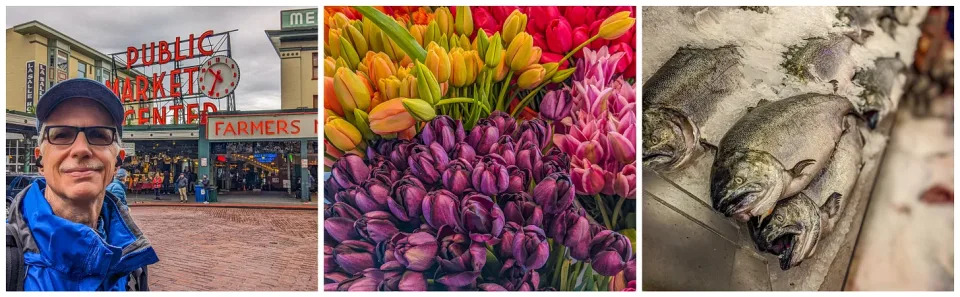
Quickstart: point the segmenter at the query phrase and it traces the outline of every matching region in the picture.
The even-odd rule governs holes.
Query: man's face
[[[85,133],[79,133],[73,143],[69,145],[55,145],[44,140],[42,147],[36,148],[35,152],[42,156],[40,172],[45,178],[49,189],[62,198],[72,200],[94,200],[104,195],[105,189],[110,182],[117,169],[115,163],[120,150],[116,143],[109,145],[89,145]],[[80,127],[101,126],[113,126],[110,114],[98,103],[92,100],[79,98],[69,100],[58,105],[47,118],[45,126],[63,125]]]

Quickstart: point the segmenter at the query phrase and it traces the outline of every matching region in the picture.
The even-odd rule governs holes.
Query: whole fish
[[[714,209],[740,221],[745,221],[754,216],[764,216],[770,213],[778,200],[795,195],[807,186],[820,172],[830,158],[845,128],[845,118],[854,112],[852,103],[844,97],[809,93],[759,105],[744,116],[726,133],[720,143],[711,171],[711,197]]]
[[[854,39],[846,35],[836,34],[831,34],[824,38],[820,37],[806,39],[805,43],[801,45],[792,47],[784,54],[785,59],[781,66],[783,66],[789,74],[808,80],[819,81],[832,81],[844,79],[840,72],[850,61],[849,53],[854,44]]]
[[[887,114],[892,108],[893,103],[892,92],[893,88],[898,76],[905,71],[906,65],[900,58],[899,52],[895,57],[890,57],[878,58],[875,62],[875,68],[858,71],[853,78],[855,82],[865,89],[859,96],[864,100],[861,107],[862,112],[868,120],[870,126],[875,126],[877,121],[879,121],[879,114]]]
[[[739,87],[743,77],[741,70],[742,56],[737,47],[725,46],[715,49],[681,48],[652,76],[643,84],[643,109],[642,122],[643,142],[642,159],[644,167],[660,171],[668,171],[675,170],[683,166],[703,149],[700,132],[700,128],[714,112],[719,102],[726,96]]]
[[[778,256],[781,269],[785,270],[798,265],[804,260],[813,256],[820,241],[832,232],[840,218],[856,184],[862,168],[862,155],[864,140],[856,123],[851,123],[850,128],[844,133],[830,162],[825,169],[809,187],[797,195],[778,202],[772,214],[762,221],[748,223],[750,232],[759,249]]]

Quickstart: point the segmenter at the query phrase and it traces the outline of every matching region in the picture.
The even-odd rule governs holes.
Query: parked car
[[[33,181],[37,179],[42,178],[42,176],[38,174],[21,174],[17,175],[8,175],[6,178],[6,204],[8,211],[16,195],[25,188],[29,186]]]

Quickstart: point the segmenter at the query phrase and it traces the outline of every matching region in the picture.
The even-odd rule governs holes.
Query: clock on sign
[[[199,82],[201,92],[210,98],[217,99],[223,98],[229,95],[235,90],[240,78],[239,66],[232,58],[220,55],[221,56],[213,56],[203,63],[200,69]]]

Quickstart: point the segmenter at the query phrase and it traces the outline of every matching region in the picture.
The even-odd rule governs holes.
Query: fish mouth
[[[745,190],[729,197],[733,197],[725,203],[726,206],[721,205],[717,210],[722,209],[725,216],[734,218],[742,222],[748,221],[751,216],[751,209],[750,204],[757,199],[755,199],[756,194],[760,192],[759,190]]]
[[[791,262],[795,249],[798,234],[790,233],[785,233],[771,242],[769,247],[767,250],[771,253],[778,256],[780,267],[783,270],[787,270],[791,268]]]
[[[647,166],[664,164],[669,162],[673,160],[674,155],[669,153],[663,152],[657,152],[653,153],[647,153],[643,154],[642,159],[643,164]]]

